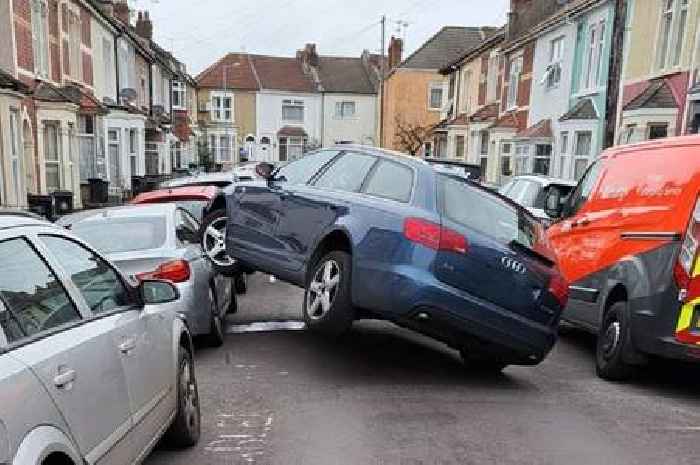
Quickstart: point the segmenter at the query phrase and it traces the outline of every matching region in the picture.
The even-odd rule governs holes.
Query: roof
[[[212,186],[189,186],[169,189],[162,189],[150,192],[139,194],[129,203],[134,204],[165,203],[186,200],[212,200],[216,198],[219,192],[219,188]]]
[[[252,63],[260,84],[260,89],[279,90],[297,92],[316,92],[316,87],[310,76],[306,75],[303,71],[301,62],[296,58],[264,56],[265,55],[250,55],[250,59]]]
[[[26,94],[30,94],[31,90],[27,85],[16,79],[11,75],[7,73],[0,69],[0,89],[7,89]]]
[[[519,129],[519,123],[516,116],[514,112],[509,112],[497,119],[491,127],[498,128],[506,128]]]
[[[108,114],[108,108],[89,92],[74,84],[70,84],[60,89],[61,93],[75,104],[79,105],[81,113],[100,114]]]
[[[515,137],[522,138],[552,138],[553,134],[552,135],[551,120],[549,119],[544,119],[532,126],[522,130],[517,133]]]
[[[486,122],[495,120],[498,116],[499,112],[499,104],[498,102],[483,106],[475,112],[469,118],[471,122]]]
[[[377,91],[361,58],[321,56],[319,59],[319,69],[318,67],[319,78],[324,92],[350,93],[365,94],[376,94]]]
[[[594,105],[590,98],[585,98],[580,100],[567,112],[559,119],[559,121],[576,120],[592,120],[598,119],[598,115]]]
[[[447,64],[440,70],[441,74],[449,74],[458,66],[465,61],[479,54],[480,54],[504,40],[505,36],[505,27],[497,28],[485,27],[481,29],[485,31],[485,39],[475,47],[467,51],[455,60]]]
[[[467,125],[469,121],[469,119],[467,115],[463,113],[455,117],[448,121],[447,120],[447,125],[450,126],[456,125],[459,126],[463,125]]]
[[[199,74],[196,78],[197,83],[199,87],[208,88],[224,88],[240,90],[259,90],[259,83],[257,79],[248,54],[236,53],[229,53]]]
[[[440,69],[462,57],[466,52],[476,47],[489,36],[496,32],[498,28],[462,27],[446,26],[439,31],[399,65],[399,68],[420,69]]]
[[[299,137],[303,137],[308,136],[303,127],[293,126],[284,126],[279,130],[277,134],[283,136]]]
[[[45,81],[42,81],[37,84],[33,95],[36,100],[52,102],[76,103],[72,99],[67,96],[61,89]]]
[[[646,89],[633,99],[624,107],[624,111],[636,110],[646,108],[664,108],[677,109],[678,105],[670,87],[663,78],[650,81]]]

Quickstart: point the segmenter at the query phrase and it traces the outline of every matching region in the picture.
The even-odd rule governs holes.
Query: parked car
[[[229,171],[227,172],[199,173],[193,176],[182,177],[163,182],[160,186],[162,188],[170,188],[190,186],[214,186],[224,188],[230,186],[234,181],[233,173]]]
[[[200,244],[202,248],[212,262],[217,271],[226,276],[233,278],[236,292],[240,294],[247,292],[247,274],[236,265],[235,260],[226,253],[224,241],[226,224],[226,202],[224,192],[219,187],[203,185],[163,189],[141,194],[134,198],[131,203],[136,205],[147,204],[174,203],[192,214],[202,224],[199,236]]]
[[[433,166],[436,170],[468,179],[477,182],[482,182],[482,173],[481,166],[477,164],[470,164],[457,160],[426,158],[425,160]]]
[[[226,313],[235,309],[236,299],[229,280],[217,272],[201,250],[198,237],[199,224],[187,211],[172,204],[127,206],[85,211],[64,217],[56,223],[70,230],[102,253],[125,273],[137,279],[165,279],[175,284],[181,296],[182,310],[192,335],[205,335],[212,346],[221,346],[224,340],[224,322]]]
[[[179,315],[184,309],[176,286],[168,282],[145,279],[135,286],[98,252],[66,230],[28,216],[0,213],[0,390],[0,463],[27,465],[106,463],[129,464],[141,462],[163,435],[174,445],[186,447],[196,444],[200,434],[200,412],[191,338],[186,324]]]
[[[434,337],[461,351],[464,360],[472,366],[499,370],[508,364],[534,365],[543,359],[555,343],[560,312],[565,304],[567,288],[549,254],[542,226],[518,205],[463,178],[437,171],[424,161],[365,147],[344,146],[312,153],[273,172],[268,164],[257,167],[265,181],[236,184],[228,196],[229,222],[227,230],[228,253],[255,270],[262,270],[305,289],[303,316],[310,329],[329,334],[344,333],[356,318],[370,317],[393,321]]]
[[[234,182],[258,180],[260,179],[255,169],[258,164],[257,162],[245,162],[237,165],[233,169]]]
[[[545,201],[550,191],[557,189],[559,198],[563,201],[566,199],[576,186],[576,182],[542,175],[521,175],[513,178],[499,190],[500,193],[526,208],[537,218],[547,225],[551,224],[552,218],[545,211]]]
[[[700,239],[700,156],[700,137],[693,136],[613,148],[604,153],[588,170],[562,209],[555,191],[547,200],[551,215],[562,218],[548,229],[547,234],[558,256],[562,270],[571,283],[571,298],[564,314],[566,321],[597,334],[596,369],[601,377],[614,380],[626,379],[652,355],[697,362],[700,358],[700,264],[697,256]]]

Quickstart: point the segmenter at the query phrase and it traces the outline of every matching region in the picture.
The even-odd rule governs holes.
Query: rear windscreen
[[[531,249],[537,240],[537,223],[522,210],[514,206],[498,196],[456,178],[448,176],[439,176],[439,193],[441,214],[451,220],[505,243],[515,241]]]
[[[155,249],[163,247],[166,241],[166,216],[146,216],[131,218],[109,218],[92,219],[74,224],[70,228],[76,235],[101,252],[106,254]]]
[[[208,204],[208,201],[194,200],[180,200],[175,202],[177,206],[184,209],[200,222],[202,221],[205,209]]]

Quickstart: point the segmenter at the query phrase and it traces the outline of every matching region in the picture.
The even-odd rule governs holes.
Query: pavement
[[[351,333],[337,342],[320,339],[300,326],[301,290],[256,274],[249,282],[249,293],[239,298],[239,313],[229,317],[229,333],[224,346],[218,349],[200,348],[195,356],[203,420],[200,444],[189,450],[171,451],[159,446],[146,461],[147,465],[237,464],[284,465],[385,465],[558,464],[573,465],[674,464],[700,464],[700,369],[664,361],[644,370],[636,381],[623,384],[606,382],[596,377],[593,364],[594,338],[576,330],[564,335],[548,358],[536,367],[508,367],[500,377],[472,374],[461,365],[457,353],[427,338],[384,322],[356,322]],[[251,322],[279,322],[271,327]]]

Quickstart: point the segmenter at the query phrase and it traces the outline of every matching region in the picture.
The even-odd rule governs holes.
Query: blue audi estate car
[[[335,336],[347,330],[355,319],[368,318],[388,320],[440,340],[459,351],[468,367],[500,371],[508,364],[535,365],[544,359],[556,341],[559,318],[568,296],[568,287],[552,258],[542,227],[523,207],[468,180],[436,169],[422,160],[374,148],[344,145],[311,153],[278,169],[262,162],[256,169],[263,180],[232,185],[227,195],[228,221],[226,233],[227,252],[251,271],[263,271],[305,289],[303,316],[310,329]]]

